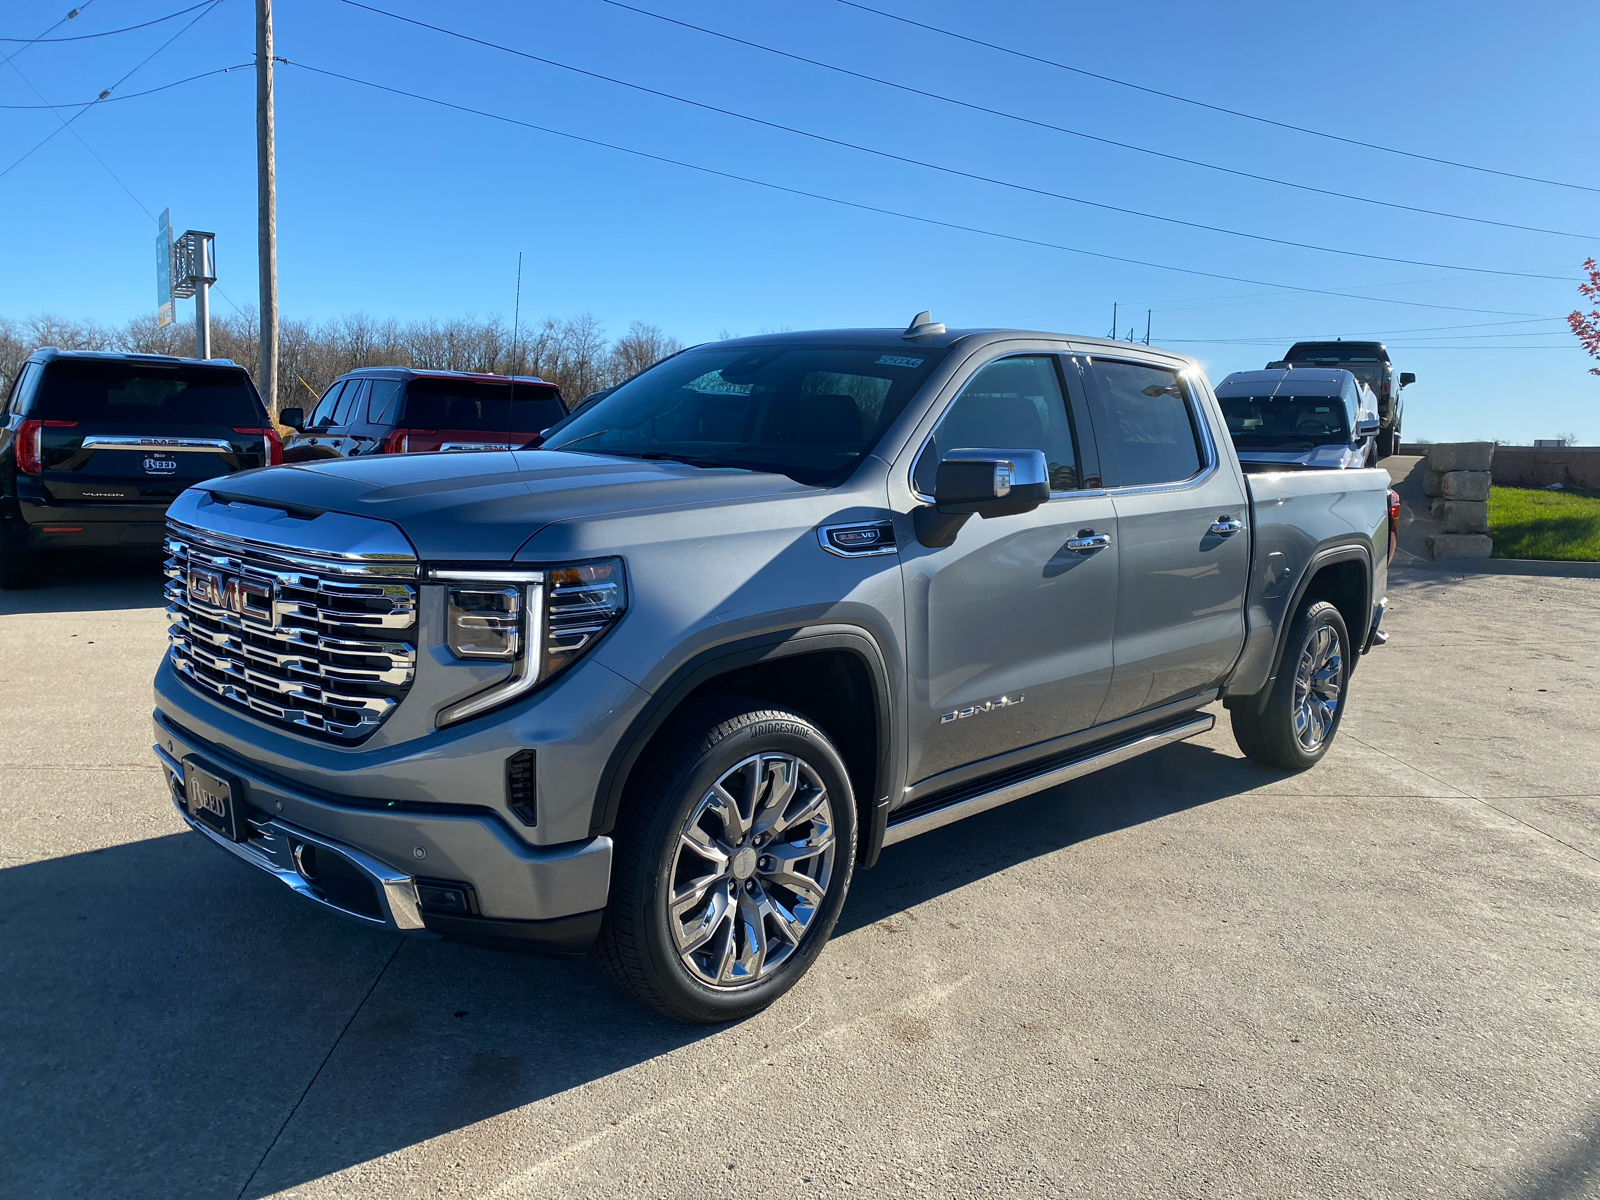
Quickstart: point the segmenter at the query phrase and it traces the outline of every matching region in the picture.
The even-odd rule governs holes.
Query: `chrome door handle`
[[[1238,520],[1227,516],[1223,516],[1210,525],[1210,533],[1225,537],[1242,530],[1243,524]]]
[[[1109,535],[1100,534],[1070,538],[1066,544],[1066,549],[1085,554],[1109,547],[1111,540]]]

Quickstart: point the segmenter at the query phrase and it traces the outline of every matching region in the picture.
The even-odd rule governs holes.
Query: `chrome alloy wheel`
[[[692,809],[673,858],[667,917],[676,948],[689,972],[702,983],[728,990],[750,985],[774,971],[796,951],[819,912],[833,875],[836,841],[829,793],[812,767],[792,754],[764,753],[743,760],[720,777]]]
[[[1294,730],[1301,747],[1308,752],[1317,751],[1326,739],[1336,717],[1341,696],[1344,666],[1338,634],[1329,625],[1319,625],[1301,653],[1294,680],[1293,713]]]

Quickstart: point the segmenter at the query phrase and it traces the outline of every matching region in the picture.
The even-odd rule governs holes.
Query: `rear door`
[[[370,439],[364,436],[365,412],[372,384],[368,379],[349,380],[345,385],[332,412],[328,434],[328,443],[340,456],[349,456],[360,452],[361,445]]]
[[[83,509],[85,519],[158,520],[175,495],[194,483],[239,470],[267,465],[266,416],[249,377],[241,368],[154,361],[60,357],[46,363],[25,415],[39,422],[40,482],[46,504]]]
[[[1249,570],[1249,508],[1241,477],[1215,445],[1200,383],[1159,362],[1097,358],[1087,362],[1102,469],[1116,515],[1120,548],[1113,678],[1100,721],[1111,720],[1203,691],[1224,679],[1238,657],[1244,638],[1244,592]]]

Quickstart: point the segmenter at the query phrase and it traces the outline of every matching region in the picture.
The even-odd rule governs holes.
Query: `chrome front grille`
[[[380,561],[285,550],[169,521],[165,588],[172,664],[182,678],[206,693],[270,721],[334,741],[353,742],[375,731],[405,696],[416,672],[417,564],[389,556]]]

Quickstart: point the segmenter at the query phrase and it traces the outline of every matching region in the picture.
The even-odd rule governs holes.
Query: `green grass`
[[[1600,494],[1572,489],[1558,492],[1528,489],[1492,487],[1489,503],[1489,531],[1494,540],[1494,556],[1500,558],[1576,561],[1600,561]]]

